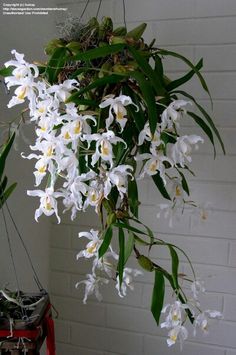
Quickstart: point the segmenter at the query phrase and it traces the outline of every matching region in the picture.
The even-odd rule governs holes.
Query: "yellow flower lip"
[[[46,169],[46,168],[45,164],[44,166],[40,167],[38,170],[39,173],[45,173]]]
[[[45,209],[49,211],[52,209],[52,206],[50,202],[50,200],[47,196],[45,203]]]
[[[27,87],[26,86],[23,90],[22,88],[18,96],[17,97],[18,99],[23,100],[25,98],[26,94]]]
[[[122,120],[124,117],[123,113],[121,112],[123,111],[118,110],[117,115],[116,113],[116,117],[118,120]]]
[[[64,134],[64,138],[66,139],[70,139],[71,137],[68,131]]]
[[[170,339],[175,342],[176,342],[177,338],[177,335],[174,334],[170,336]]]
[[[102,155],[106,156],[110,156],[109,155],[110,151],[109,153],[109,148],[107,144],[105,143],[107,142],[102,142],[101,145],[101,151]]]
[[[78,121],[74,129],[74,133],[76,134],[80,134],[81,132],[81,123],[79,122]]]
[[[96,251],[97,243],[93,243],[91,246],[86,249],[86,251],[90,254],[92,254]]]

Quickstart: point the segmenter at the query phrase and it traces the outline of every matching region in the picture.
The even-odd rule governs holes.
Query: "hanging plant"
[[[28,64],[22,54],[12,51],[14,59],[6,63],[0,74],[4,76],[8,88],[15,87],[14,94],[7,107],[27,103],[30,120],[34,123],[36,138],[35,145],[29,147],[34,152],[25,158],[36,159],[34,175],[37,187],[46,182],[46,188],[28,191],[28,195],[40,197],[40,205],[35,214],[36,221],[43,214],[50,216],[55,214],[60,224],[57,202],[61,198],[66,211],[70,211],[72,220],[76,218],[78,211],[86,211],[89,206],[94,208],[101,222],[101,229],[80,232],[78,236],[89,239],[86,249],[79,252],[77,256],[92,260],[92,270],[86,280],[78,282],[76,286],[85,285],[84,304],[88,296],[94,293],[98,299],[102,298],[99,289],[100,284],[116,281],[116,288],[120,297],[125,297],[128,288],[133,289],[132,279],[144,272],[153,272],[154,282],[151,310],[158,326],[162,312],[168,314],[160,326],[168,330],[168,346],[174,345],[178,338],[181,344],[188,334],[185,323],[189,319],[195,330],[199,328],[206,333],[209,318],[218,318],[222,315],[217,311],[202,311],[198,301],[199,293],[204,291],[203,284],[196,276],[189,257],[177,246],[155,237],[151,229],[143,223],[139,216],[139,202],[137,180],[149,176],[164,199],[168,199],[171,210],[193,204],[189,199],[190,191],[188,184],[192,151],[203,143],[203,138],[195,134],[181,136],[181,122],[184,116],[194,121],[211,143],[215,154],[215,139],[219,142],[224,153],[224,145],[211,117],[192,95],[179,88],[196,76],[205,92],[210,96],[207,85],[200,71],[203,65],[202,59],[195,65],[178,53],[155,47],[155,41],[147,45],[142,38],[147,24],[142,24],[127,33],[126,27],[114,28],[111,18],[104,18],[100,25],[95,17],[86,24],[73,23],[70,28],[65,29],[63,38],[52,40],[44,49],[49,58],[47,63]],[[182,77],[172,80],[166,76],[163,65],[163,58],[170,56],[182,61],[189,67],[189,71]],[[152,260],[148,252],[155,246],[167,248],[170,254],[171,272]],[[179,254],[183,254],[191,266],[192,276],[179,273]],[[173,290],[174,303],[164,306],[165,288],[168,283]],[[130,257],[134,252],[139,269],[133,269],[127,266]],[[191,294],[186,293],[182,287],[183,281],[191,284]],[[113,249],[112,242],[115,238],[118,242],[118,252]]]

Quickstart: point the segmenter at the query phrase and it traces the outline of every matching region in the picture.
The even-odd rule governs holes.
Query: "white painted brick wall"
[[[145,20],[149,24],[146,39],[158,38],[158,44],[172,50],[179,51],[195,62],[204,56],[204,72],[214,100],[214,111],[216,123],[220,129],[227,148],[228,156],[222,156],[221,151],[214,162],[211,148],[208,143],[194,155],[193,164],[197,176],[191,182],[194,199],[199,203],[209,200],[212,204],[208,219],[204,222],[187,212],[180,220],[175,222],[175,228],[171,229],[166,221],[156,219],[157,207],[160,197],[149,180],[141,182],[140,198],[143,203],[141,210],[141,217],[159,236],[184,248],[192,259],[197,271],[206,281],[207,293],[202,298],[203,306],[223,311],[225,320],[213,325],[208,337],[190,337],[181,355],[236,355],[236,191],[236,145],[235,141],[236,125],[236,0],[126,0],[127,20],[129,28]],[[86,306],[82,305],[83,289],[76,290],[74,286],[89,269],[90,263],[79,262],[75,261],[76,253],[84,244],[77,237],[78,232],[97,225],[97,220],[94,213],[79,216],[77,225],[73,225],[67,216],[62,225],[52,225],[51,234],[50,275],[52,300],[59,312],[59,318],[56,322],[58,355],[157,355],[180,354],[179,347],[168,349],[166,345],[165,332],[156,328],[149,311],[153,274],[148,274],[137,279],[135,292],[129,294],[124,300],[119,298],[112,287],[103,290],[104,300],[100,305],[93,296]],[[105,0],[101,10],[101,15],[113,15],[117,23],[122,23],[122,0]],[[187,67],[180,62],[167,59],[164,64],[172,77],[179,77]],[[209,100],[201,90],[195,79],[191,84],[186,85],[206,107],[210,108]],[[58,4],[67,4],[70,12],[79,15],[86,2],[62,1],[58,0]],[[166,267],[169,262],[168,253],[163,249],[151,253]],[[183,132],[190,133],[194,122],[185,118]],[[86,16],[94,15],[98,2],[92,1]],[[183,258],[180,271],[188,272],[189,268]],[[133,257],[129,265],[135,266],[136,261]]]

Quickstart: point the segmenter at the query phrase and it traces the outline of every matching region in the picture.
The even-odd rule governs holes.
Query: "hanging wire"
[[[83,10],[80,17],[79,18],[79,23],[81,21],[82,17],[83,17],[86,10],[89,4],[90,0],[87,0],[87,1]]]
[[[96,15],[96,20],[98,18],[99,12],[101,7],[102,1],[103,0],[100,0],[99,3]]]
[[[127,28],[126,17],[126,7],[125,0],[122,0],[123,4],[123,20],[125,27],[126,28]]]
[[[2,213],[5,229],[5,230],[7,238],[8,245],[10,253],[10,255],[14,272],[14,274],[16,282],[18,293],[20,289],[19,281],[16,269],[16,267],[13,255],[12,247],[9,233],[7,225],[6,217],[4,212],[4,208],[2,205],[1,211],[2,209]]]
[[[13,224],[17,234],[19,238],[27,256],[29,262],[34,275],[34,278],[37,285],[39,289],[39,290],[43,290],[43,287],[40,281],[36,271],[34,267],[33,263],[28,250],[21,234],[16,224],[9,207],[7,201],[5,203],[8,213]]]

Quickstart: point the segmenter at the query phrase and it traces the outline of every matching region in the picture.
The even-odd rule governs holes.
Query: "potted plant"
[[[36,135],[35,145],[31,146],[33,153],[23,158],[36,159],[34,175],[36,186],[44,184],[44,188],[28,191],[28,195],[40,197],[40,204],[35,213],[36,221],[43,214],[50,216],[55,214],[60,223],[57,202],[60,198],[66,210],[71,212],[71,218],[75,219],[78,211],[86,211],[88,207],[94,208],[101,222],[101,229],[78,233],[89,240],[86,248],[78,253],[77,258],[83,257],[92,260],[92,270],[85,280],[77,282],[77,286],[85,285],[84,303],[93,292],[101,300],[99,285],[115,281],[119,297],[125,297],[128,288],[133,288],[132,279],[143,271],[153,273],[154,282],[151,309],[158,326],[161,313],[167,313],[165,321],[160,326],[168,330],[167,345],[172,346],[178,338],[181,344],[188,334],[185,324],[188,318],[195,330],[199,328],[205,333],[209,318],[221,318],[220,312],[200,309],[198,294],[205,288],[196,276],[190,259],[178,246],[157,238],[149,227],[144,224],[139,216],[139,201],[137,180],[149,175],[163,199],[168,200],[171,214],[176,208],[195,205],[189,196],[188,176],[193,173],[190,167],[192,151],[203,143],[203,138],[195,134],[181,135],[181,127],[183,116],[193,120],[212,144],[215,153],[215,140],[219,141],[224,152],[224,146],[219,133],[211,117],[192,95],[179,88],[194,77],[198,78],[203,90],[210,96],[207,85],[200,71],[203,65],[202,58],[196,65],[180,54],[155,46],[155,40],[148,44],[142,38],[147,24],[142,24],[128,32],[126,27],[113,28],[112,19],[105,17],[100,24],[94,17],[85,26],[74,20],[64,26],[61,38],[52,40],[44,49],[49,58],[46,63],[28,63],[23,55],[13,50],[14,59],[7,62],[1,72],[8,88],[14,87],[15,91],[7,107],[28,103],[29,120],[33,122]],[[170,56],[182,60],[190,69],[183,77],[172,80],[165,74],[163,59]],[[169,249],[171,272],[150,259],[149,251],[156,247]],[[190,264],[192,276],[179,273],[179,253],[184,254]],[[166,282],[173,288],[174,302],[164,306]],[[136,257],[139,270],[128,267],[127,263],[132,253]],[[190,296],[182,287],[182,281],[191,285]],[[113,238],[118,240],[118,252],[111,246]]]
[[[51,310],[49,296],[43,289],[37,293],[25,293],[19,290],[13,292],[5,288],[0,290],[0,348],[1,354],[22,354],[27,352],[29,354],[38,354],[42,344],[47,336],[48,350],[48,355],[55,354],[54,344],[53,325],[51,315]],[[8,238],[9,238],[7,223],[3,205],[7,205],[6,210],[10,214],[10,218],[12,218],[10,210],[7,204],[7,200],[15,188],[16,182],[8,186],[8,179],[4,173],[7,158],[15,138],[15,134],[12,134],[9,138],[6,143],[2,144],[0,152],[0,209],[3,215],[3,222],[5,226],[5,230]],[[24,243],[23,245],[27,254],[28,252]],[[16,267],[13,259],[14,268]],[[10,251],[11,247],[9,243]]]

